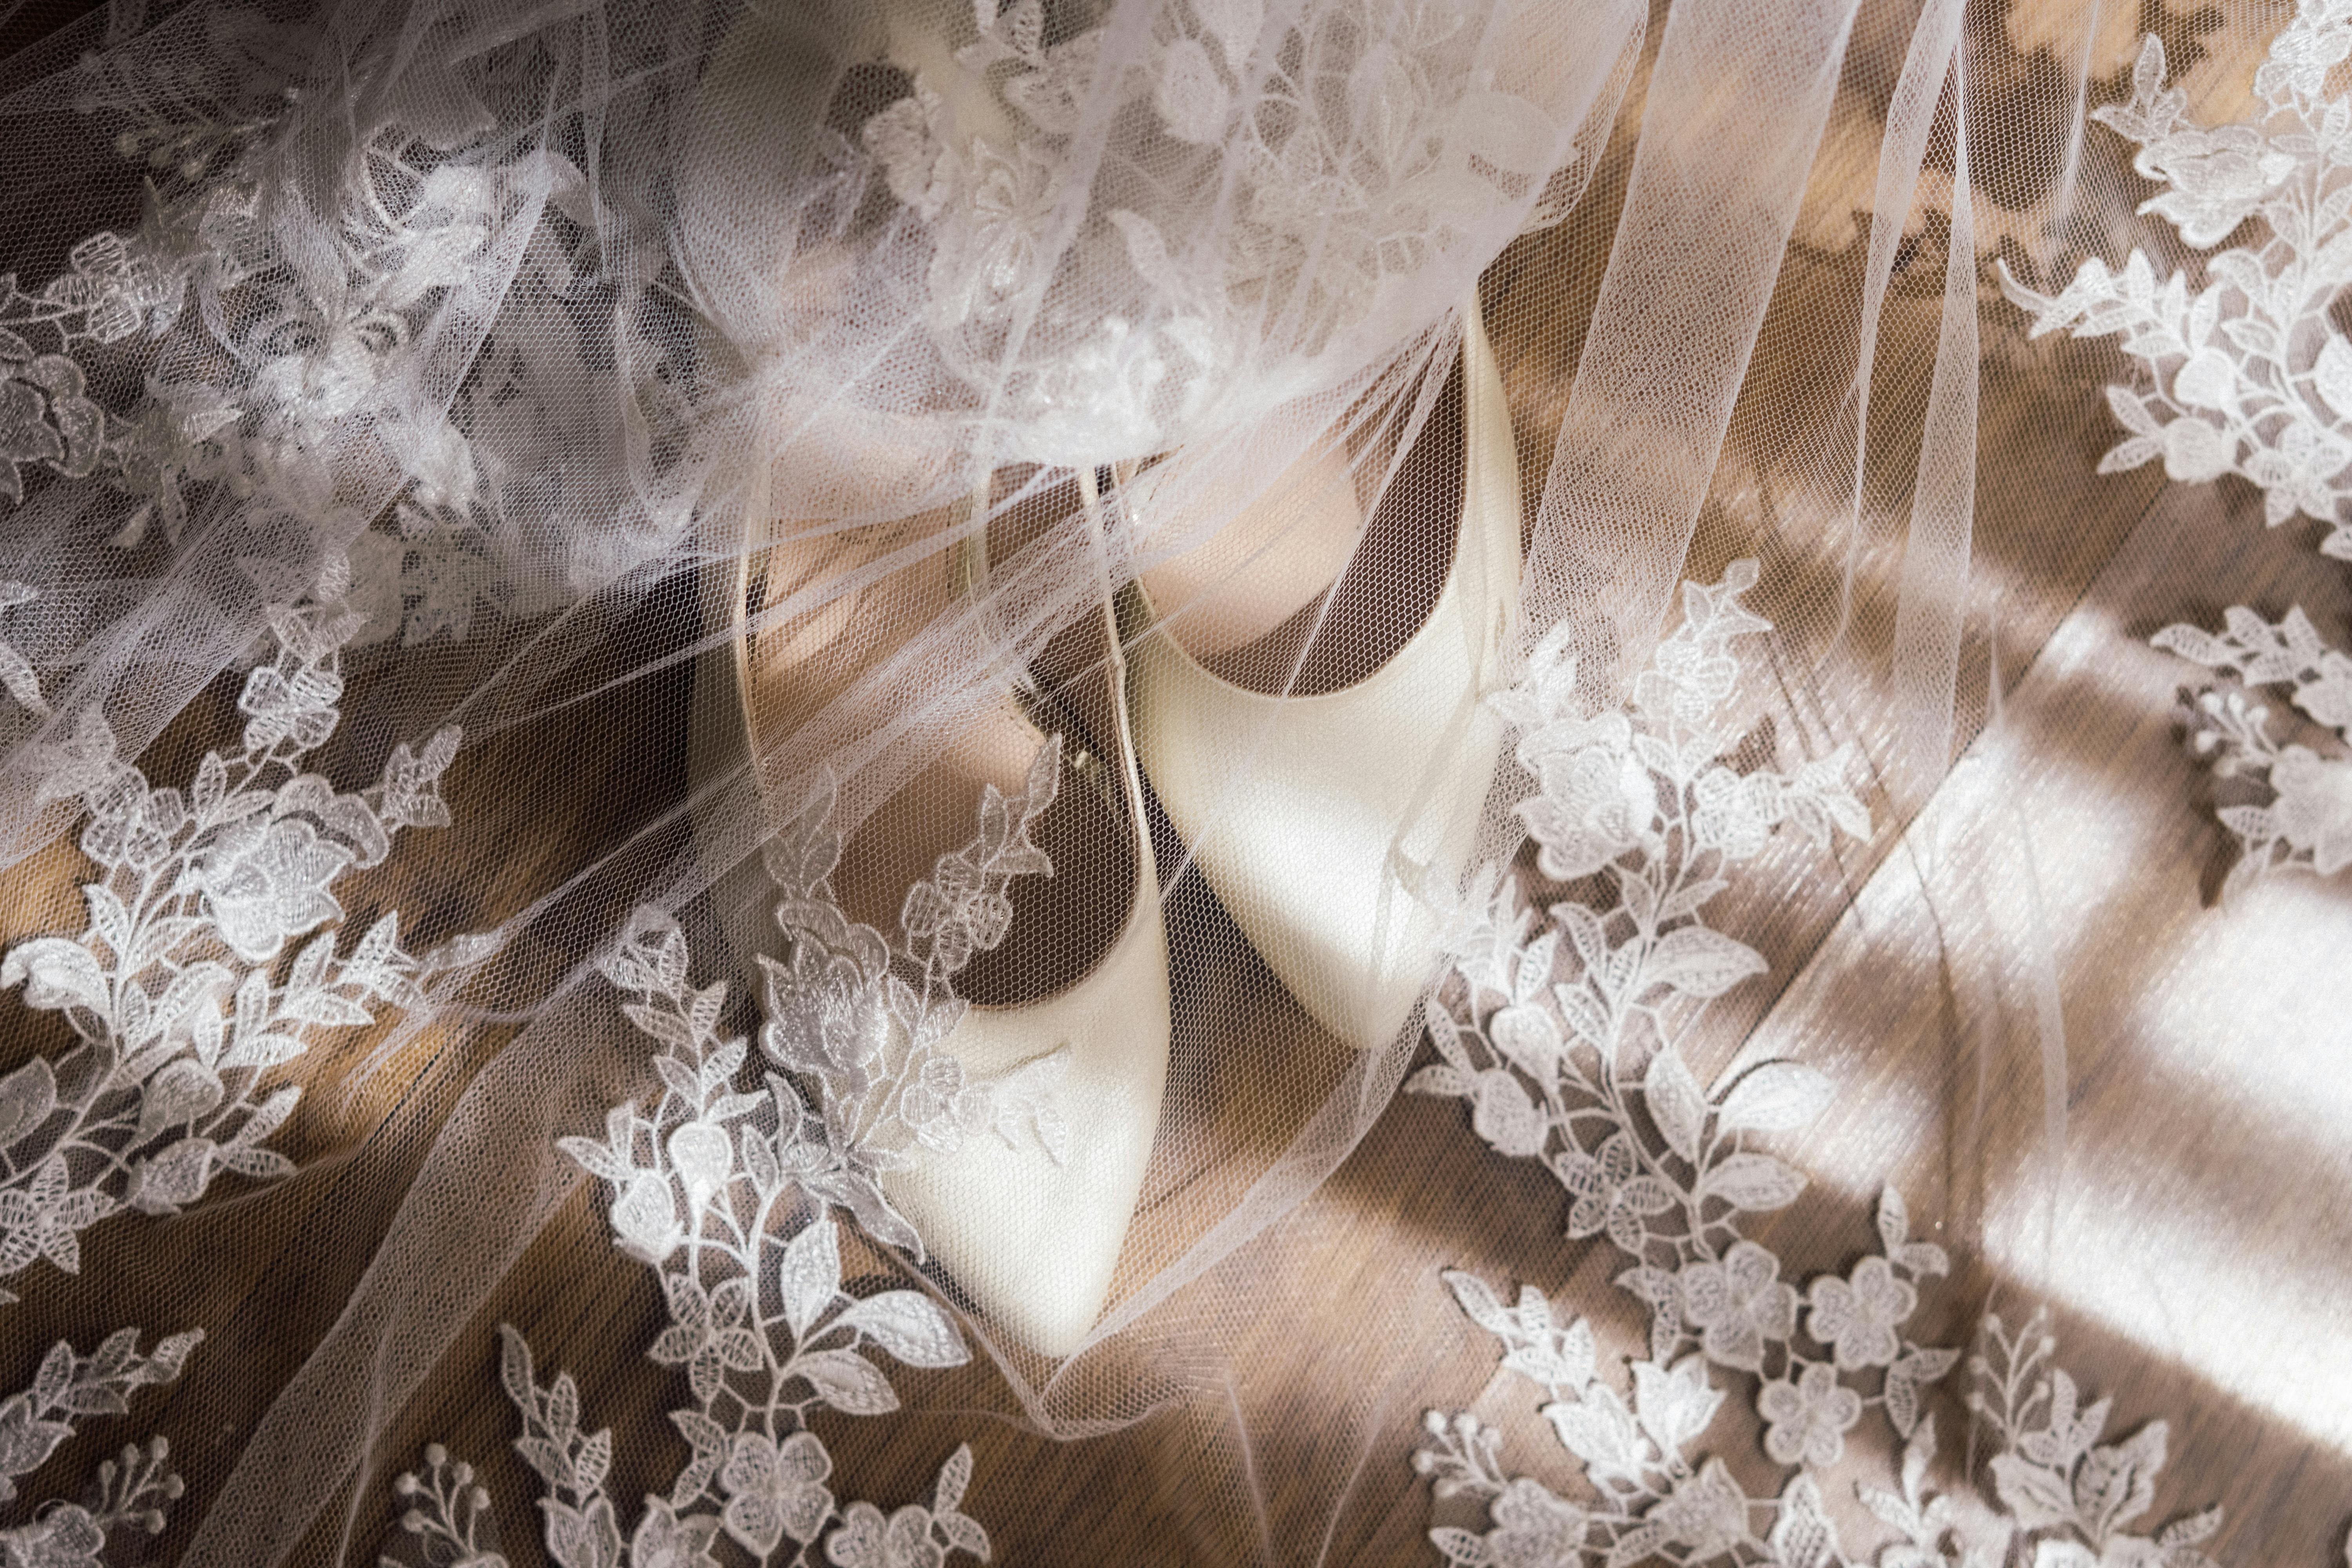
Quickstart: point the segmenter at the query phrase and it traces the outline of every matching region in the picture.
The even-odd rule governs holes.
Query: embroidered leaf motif
[[[1786,1568],[1844,1568],[1817,1483],[1800,1470],[1774,1499],[1748,1499],[1721,1460],[1687,1456],[1730,1393],[1710,1382],[1710,1363],[1754,1378],[1768,1455],[1787,1466],[1834,1463],[1865,1405],[1857,1384],[1874,1366],[1889,1423],[1929,1453],[1917,1391],[1949,1371],[1958,1352],[1915,1346],[1895,1331],[1917,1300],[1912,1276],[1946,1267],[1940,1249],[1908,1242],[1899,1196],[1881,1205],[1883,1256],[1865,1259],[1853,1280],[1816,1280],[1810,1331],[1826,1358],[1798,1342],[1801,1300],[1773,1253],[1739,1235],[1739,1215],[1785,1206],[1804,1186],[1793,1166],[1742,1143],[1747,1135],[1802,1127],[1828,1103],[1828,1080],[1796,1062],[1765,1062],[1706,1093],[1674,1045],[1675,1019],[1765,967],[1760,954],[1702,923],[1702,909],[1782,821],[1825,841],[1832,832],[1867,833],[1868,815],[1844,787],[1845,752],[1782,773],[1734,773],[1717,761],[1735,745],[1723,714],[1738,678],[1732,640],[1768,627],[1738,602],[1757,571],[1741,561],[1717,587],[1685,584],[1685,624],[1660,647],[1624,711],[1592,717],[1577,711],[1564,632],[1538,646],[1526,679],[1496,704],[1521,731],[1517,752],[1540,793],[1519,808],[1547,879],[1608,873],[1620,896],[1612,908],[1555,900],[1539,926],[1499,866],[1480,872],[1454,925],[1455,966],[1428,1009],[1438,1062],[1413,1075],[1408,1089],[1469,1099],[1473,1131],[1503,1155],[1541,1158],[1568,1193],[1570,1238],[1604,1235],[1633,1261],[1615,1282],[1650,1306],[1649,1358],[1631,1365],[1632,1401],[1595,1372],[1595,1336],[1580,1318],[1561,1326],[1540,1291],[1526,1286],[1514,1307],[1473,1275],[1444,1276],[1465,1315],[1503,1342],[1505,1366],[1546,1389],[1541,1413],[1582,1469],[1591,1498],[1574,1501],[1501,1469],[1496,1435],[1473,1417],[1432,1412],[1416,1465],[1441,1498],[1473,1496],[1486,1503],[1488,1530],[1435,1529],[1430,1538],[1451,1563],[1608,1567],[1666,1554],[1695,1563],[1742,1547]],[[1942,1520],[1914,1489],[1911,1503],[1930,1548]],[[1949,1568],[1937,1556],[1904,1568]]]
[[[2211,1508],[2172,1522],[2154,1539],[2124,1533],[2122,1528],[2145,1515],[2156,1503],[2156,1479],[2165,1461],[2168,1429],[2164,1421],[2151,1421],[2115,1446],[2096,1446],[2110,1406],[2105,1399],[2082,1409],[2074,1379],[2050,1363],[2056,1346],[2044,1311],[2040,1310],[2013,1335],[1997,1314],[1986,1316],[1971,1366],[1976,1384],[1969,1409],[1989,1422],[2002,1448],[1988,1463],[1997,1497],[2016,1527],[2045,1531],[2036,1561],[2078,1557],[2085,1563],[2162,1561],[2175,1568],[2213,1568],[2212,1560],[2195,1547],[2220,1528],[2220,1510]]]
[[[340,653],[352,623],[335,590],[344,576],[332,557],[293,597],[267,610],[278,653],[248,673],[238,706],[249,716],[244,750],[233,758],[207,752],[189,789],[158,788],[115,753],[114,736],[94,710],[78,716],[69,742],[44,752],[46,798],[79,797],[87,816],[79,845],[101,875],[82,889],[90,924],[79,937],[31,937],[0,956],[0,985],[21,986],[27,1005],[62,1012],[79,1042],[52,1062],[37,1060],[0,1081],[0,1274],[17,1272],[43,1256],[70,1273],[79,1266],[79,1232],[125,1207],[166,1215],[201,1200],[219,1172],[268,1181],[292,1170],[284,1157],[259,1146],[290,1114],[299,1090],[268,1086],[268,1072],[309,1049],[323,1033],[371,1025],[380,1006],[414,1007],[429,979],[487,956],[478,943],[456,943],[418,958],[399,949],[395,916],[379,919],[345,960],[335,955],[341,906],[330,889],[349,867],[379,863],[390,847],[386,786],[343,795],[301,767],[303,754],[333,731],[341,692]],[[453,729],[428,744],[433,769],[408,781],[413,790],[428,790],[457,743]],[[61,1105],[58,1083],[90,1085]],[[258,582],[272,570],[247,563]]]
[[[59,1341],[45,1354],[31,1385],[0,1402],[0,1502],[16,1499],[24,1481],[75,1433],[74,1417],[125,1413],[135,1389],[174,1382],[203,1335],[201,1330],[164,1337],[143,1357],[137,1350],[138,1329],[117,1330],[87,1357]],[[125,1446],[112,1461],[100,1465],[94,1487],[85,1487],[83,1503],[47,1503],[26,1522],[0,1530],[0,1557],[8,1563],[64,1568],[99,1562],[113,1532],[161,1533],[170,1504],[183,1494],[183,1482],[168,1467],[169,1444],[158,1435],[142,1445]]]
[[[2210,250],[2253,218],[2262,231],[2206,258],[2204,285],[2193,293],[2184,273],[2160,280],[2137,249],[2117,273],[2095,257],[2054,297],[2024,285],[2000,264],[2004,292],[2033,315],[2032,334],[2120,335],[2124,352],[2146,367],[2146,389],[2107,388],[2109,406],[2129,436],[2099,462],[2104,474],[2161,459],[2170,479],[2189,484],[2236,473],[2262,489],[2268,526],[2303,515],[2326,526],[2322,552],[2352,560],[2352,348],[2334,319],[2352,268],[2352,100],[2326,96],[2327,70],[2352,48],[2352,14],[2329,0],[2307,0],[2274,38],[2253,82],[2259,109],[2253,121],[2208,130],[2186,118],[2186,93],[2166,86],[2166,49],[2150,35],[2135,67],[2131,100],[2097,109],[2092,115],[2138,145],[2136,171],[2163,186],[2141,206],[2176,225],[2189,246]],[[2251,804],[2224,804],[2216,815],[2242,845],[2225,894],[2276,869],[2308,869],[2327,876],[2352,863],[2352,761],[2273,738],[2267,710],[2238,692],[2203,691],[2191,710],[2188,742],[2225,779],[2247,779],[2264,793]],[[2352,663],[2324,646],[2298,609],[2274,626],[2242,605],[2228,610],[2224,635],[2179,625],[2159,631],[2153,642],[2208,668],[2236,669],[2247,686],[2283,686],[2296,706],[2343,738],[2352,720]]]
[[[2243,781],[2265,793],[2256,803],[2221,807],[2218,816],[2241,842],[2241,855],[2224,884],[2225,894],[2238,891],[2266,874],[2301,870],[2330,876],[2352,862],[2352,658],[2327,646],[2298,606],[2274,624],[2242,605],[2225,613],[2225,630],[2217,635],[2177,624],[2155,634],[2152,644],[2251,686],[2277,688],[2308,718],[2334,731],[2337,744],[2328,754],[2273,736],[2271,710],[2242,690],[2206,689],[2189,708],[2187,741],[2193,753],[2209,761],[2218,779]]]
[[[919,1289],[847,1294],[835,1206],[848,1210],[875,1241],[919,1250],[919,1239],[881,1194],[879,1175],[961,1135],[996,1123],[1012,1105],[1052,1151],[1050,1088],[1068,1059],[1057,1051],[992,1080],[970,1082],[942,1047],[962,1006],[943,983],[964,960],[1003,935],[989,907],[1012,876],[1050,869],[1026,835],[1054,789],[1058,756],[1049,749],[1037,759],[1023,798],[989,797],[974,845],[948,857],[908,900],[908,963],[924,974],[921,991],[893,973],[879,934],[844,920],[824,879],[838,858],[825,784],[766,856],[782,892],[777,915],[791,942],[785,960],[768,962],[768,1009],[755,1064],[749,1037],[726,1032],[727,985],[693,986],[684,931],[666,914],[642,908],[599,968],[626,997],[618,1010],[654,1047],[647,1067],[659,1096],[612,1108],[601,1139],[565,1135],[557,1146],[607,1187],[614,1244],[657,1272],[669,1322],[648,1348],[651,1360],[683,1370],[690,1405],[669,1412],[692,1457],[627,1535],[604,1484],[612,1452],[608,1433],[579,1433],[579,1392],[567,1375],[541,1387],[521,1334],[504,1328],[500,1382],[523,1419],[516,1448],[544,1482],[544,1544],[556,1563],[698,1568],[720,1534],[763,1559],[793,1541],[804,1561],[880,1567],[990,1552],[986,1529],[958,1510],[973,1469],[968,1447],[942,1467],[930,1508],[838,1501],[828,1485],[833,1459],[807,1420],[819,1406],[866,1417],[896,1411],[899,1398],[866,1346],[918,1368],[961,1366],[971,1353],[952,1317]],[[411,1502],[401,1525],[452,1562],[482,1554],[490,1502],[437,1445],[394,1489]]]

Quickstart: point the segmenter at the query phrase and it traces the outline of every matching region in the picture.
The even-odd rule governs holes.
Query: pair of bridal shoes
[[[1462,359],[1368,523],[1357,512],[1342,459],[1309,460],[1200,552],[1118,589],[986,693],[941,752],[849,835],[828,882],[846,918],[887,931],[971,836],[982,800],[1034,795],[1041,742],[1058,774],[1051,805],[1029,822],[1052,873],[1011,879],[1012,919],[952,979],[964,1005],[939,1048],[977,1083],[1055,1058],[1060,1142],[984,1133],[882,1176],[882,1189],[966,1301],[1021,1344],[1055,1357],[1082,1348],[1108,1300],[1160,1121],[1171,1037],[1167,943],[1143,792],[1148,783],[1202,878],[1283,985],[1328,1034],[1362,1049],[1388,1046],[1406,1024],[1439,956],[1435,898],[1457,887],[1500,750],[1501,726],[1484,700],[1498,685],[1518,591],[1518,483],[1501,385],[1474,300],[1465,312]],[[732,766],[750,765],[770,823],[781,828],[806,804],[784,795],[777,758],[826,735],[811,719],[858,681],[876,705],[922,701],[919,655],[882,653],[861,603],[887,603],[901,624],[940,626],[974,613],[972,552],[841,534],[751,540],[723,589],[734,636],[701,667],[714,707],[731,713]],[[1149,529],[1156,504],[1181,492],[1181,455],[1139,474],[1084,474],[1047,512],[1083,515],[1097,541],[1113,509]],[[793,595],[849,573],[864,583],[807,615],[790,614]],[[1379,597],[1401,575],[1423,584],[1402,603]],[[1264,566],[1287,551],[1297,595]],[[1316,549],[1315,508],[1327,511],[1328,550]]]

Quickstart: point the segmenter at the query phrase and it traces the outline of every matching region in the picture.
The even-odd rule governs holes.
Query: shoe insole
[[[1412,400],[1402,397],[1389,413],[1386,427],[1351,456],[1328,445],[1303,458],[1204,545],[1145,574],[1144,586],[1177,644],[1212,673],[1248,690],[1306,696],[1343,689],[1378,669],[1412,637],[1434,607],[1451,568],[1461,519],[1465,461],[1462,372],[1457,362],[1402,461],[1395,465],[1366,525],[1357,491],[1379,486]]]

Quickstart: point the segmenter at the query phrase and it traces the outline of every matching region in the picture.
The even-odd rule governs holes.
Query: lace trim
[[[1051,873],[1029,830],[1056,795],[1060,754],[1058,738],[1040,749],[1018,798],[985,788],[973,843],[949,854],[905,897],[899,948],[842,913],[828,881],[841,854],[829,776],[764,851],[788,952],[761,958],[767,995],[758,1088],[746,1083],[751,1040],[719,1033],[728,1008],[726,983],[693,987],[686,938],[666,914],[642,908],[601,971],[626,996],[623,1015],[661,1047],[650,1063],[663,1091],[648,1113],[632,1100],[609,1111],[604,1139],[560,1138],[561,1151],[607,1185],[614,1245],[659,1274],[671,1322],[646,1351],[655,1363],[684,1369],[691,1405],[669,1412],[693,1458],[626,1535],[604,1487],[612,1435],[580,1435],[580,1392],[567,1374],[541,1387],[522,1335],[503,1328],[502,1384],[523,1419],[517,1449],[544,1483],[545,1547],[561,1568],[716,1568],[711,1546],[722,1533],[763,1563],[791,1543],[791,1563],[813,1563],[818,1545],[837,1568],[936,1568],[955,1552],[988,1558],[987,1531],[958,1508],[972,1476],[970,1448],[961,1446],[941,1468],[930,1503],[892,1510],[835,1497],[832,1457],[808,1422],[819,1408],[870,1417],[897,1410],[898,1398],[869,1350],[921,1369],[963,1365],[971,1352],[952,1317],[919,1289],[852,1297],[842,1289],[839,1230],[827,1210],[846,1209],[870,1237],[922,1256],[922,1237],[887,1201],[878,1178],[982,1134],[1034,1139],[1058,1163],[1067,1135],[1051,1090],[1067,1065],[1065,1047],[988,1079],[972,1079],[943,1047],[965,1008],[947,983],[973,955],[1003,942],[1013,915],[1004,889],[1014,876]],[[425,1563],[488,1568],[496,1521],[489,1495],[436,1444],[394,1489],[411,1504],[400,1521]]]
[[[1183,147],[1223,146],[1231,154],[1229,192],[1212,239],[1173,235],[1150,214],[1118,206],[1097,216],[1154,310],[1107,316],[1088,342],[1019,379],[1011,405],[1046,434],[1088,450],[1152,450],[1209,405],[1252,357],[1231,327],[1279,306],[1305,353],[1315,354],[1373,307],[1386,283],[1454,245],[1482,211],[1532,196],[1553,170],[1561,132],[1533,101],[1487,86],[1493,73],[1461,70],[1471,38],[1461,16],[1417,0],[1269,26],[1262,0],[1194,0],[1169,8],[1112,89],[1148,101],[1156,134]],[[912,93],[868,118],[859,136],[894,196],[932,228],[928,310],[933,336],[950,365],[982,386],[1002,371],[998,348],[1057,220],[1060,160],[1102,71],[1099,27],[1047,45],[1045,0],[978,0],[976,40],[955,52],[952,73],[915,72]],[[1381,135],[1335,128],[1316,83],[1349,78],[1377,80]],[[984,134],[1008,119],[1023,129]]]
[[[2160,458],[2170,479],[2189,484],[2236,473],[2262,489],[2269,527],[2305,515],[2328,525],[2319,551],[2352,561],[2352,342],[2333,326],[2329,311],[2352,275],[2352,99],[2323,97],[2328,71],[2352,54],[2352,3],[2305,0],[2254,76],[2259,120],[2209,130],[2186,119],[2183,91],[2167,86],[2164,46],[2150,35],[2137,60],[2130,102],[2098,108],[2093,117],[2139,145],[2135,169],[2167,186],[2139,208],[2169,220],[2191,247],[2214,247],[2252,216],[2268,231],[2262,243],[2217,250],[2205,260],[2206,286],[2192,295],[2184,273],[2158,281],[2147,258],[2135,248],[2118,274],[2093,258],[2058,296],[2042,296],[2000,268],[2003,291],[2034,314],[2031,335],[2065,329],[2079,338],[2123,334],[2122,349],[2147,367],[2151,389],[2106,388],[2110,407],[2129,436],[2100,459],[2100,473],[2118,472]],[[2218,815],[2243,851],[2223,886],[2234,892],[2273,869],[2333,873],[2352,861],[2352,756],[2281,744],[2267,732],[2268,711],[2239,693],[2205,690],[2189,713],[2187,743],[2221,776],[2252,779],[2269,789],[2266,800],[2221,806]],[[2247,684],[2284,686],[2295,705],[2342,737],[2352,716],[2352,675],[2297,608],[2274,626],[2241,605],[2229,609],[2220,636],[2177,625],[2157,635],[2154,644],[2213,669],[2237,668]]]
[[[137,1352],[139,1331],[133,1327],[110,1334],[91,1355],[82,1356],[62,1340],[47,1351],[31,1385],[0,1403],[0,1502],[16,1497],[19,1479],[37,1470],[74,1431],[75,1415],[124,1413],[136,1388],[175,1382],[189,1353],[205,1336],[198,1331],[165,1337],[144,1357]],[[163,1531],[169,1504],[183,1496],[183,1482],[168,1467],[169,1443],[157,1436],[142,1446],[131,1446],[97,1468],[92,1504],[48,1503],[28,1522],[0,1531],[0,1556],[14,1568],[98,1568],[111,1534],[128,1529],[153,1535]]]
[[[1501,1154],[1542,1160],[1567,1192],[1570,1238],[1604,1235],[1632,1263],[1614,1281],[1650,1307],[1648,1359],[1630,1361],[1631,1401],[1601,1369],[1593,1330],[1526,1285],[1510,1306],[1479,1278],[1455,1271],[1444,1276],[1462,1310],[1502,1342],[1504,1366],[1545,1390],[1541,1412],[1580,1469],[1586,1496],[1573,1500],[1502,1467],[1499,1434],[1467,1413],[1430,1412],[1414,1467],[1443,1498],[1483,1502],[1487,1527],[1430,1531],[1450,1564],[1529,1568],[1622,1568],[1648,1559],[1843,1568],[1845,1557],[1816,1474],[1842,1461],[1847,1436],[1874,1407],[1906,1443],[1897,1490],[1858,1483],[1858,1500],[1901,1538],[1878,1549],[1878,1568],[1990,1568],[2030,1546],[2034,1568],[2211,1568],[2198,1546],[2221,1526],[2218,1509],[2173,1522],[2152,1538],[2124,1531],[2152,1507],[2168,1431],[2161,1421],[2102,1447],[2107,1402],[2083,1409],[2040,1315],[2012,1337],[1996,1317],[1983,1323],[1969,1407],[1997,1431],[2002,1448],[1988,1466],[1999,1508],[1925,1489],[1937,1439],[1924,1394],[1958,1363],[1958,1350],[1918,1344],[1902,1331],[1929,1279],[1948,1271],[1942,1248],[1913,1238],[1901,1194],[1886,1188],[1875,1210],[1878,1251],[1798,1289],[1777,1254],[1742,1235],[1742,1215],[1785,1207],[1803,1189],[1803,1176],[1747,1139],[1810,1123],[1833,1098],[1830,1081],[1800,1062],[1767,1061],[1703,1090],[1674,1042],[1699,1006],[1766,966],[1759,953],[1705,925],[1700,910],[1778,822],[1793,822],[1817,844],[1869,832],[1867,811],[1845,788],[1846,750],[1790,773],[1733,773],[1717,760],[1738,741],[1724,708],[1739,678],[1730,642],[1769,627],[1737,600],[1758,578],[1755,563],[1735,563],[1717,588],[1685,584],[1684,625],[1659,647],[1625,711],[1580,717],[1563,633],[1547,639],[1520,685],[1500,701],[1540,792],[1518,808],[1547,879],[1608,874],[1617,897],[1605,910],[1571,899],[1549,904],[1539,925],[1498,863],[1485,869],[1454,938],[1455,963],[1429,1014],[1439,1062],[1414,1074],[1408,1089],[1469,1099],[1474,1130]],[[1721,1459],[1693,1451],[1727,1398],[1709,1367],[1746,1375],[1769,1458],[1791,1470],[1775,1498],[1749,1498]]]
[[[264,1091],[273,1070],[308,1051],[324,1033],[370,1026],[379,1006],[415,1007],[433,977],[487,957],[494,938],[464,937],[420,958],[401,949],[396,910],[379,918],[347,954],[336,952],[342,907],[331,889],[349,869],[380,864],[401,828],[449,822],[436,786],[459,742],[453,726],[416,751],[395,745],[375,786],[345,794],[300,764],[336,729],[342,689],[339,651],[358,623],[343,601],[349,572],[337,557],[315,579],[268,607],[276,656],[249,671],[237,704],[247,718],[241,752],[205,753],[188,789],[156,787],[116,753],[114,735],[95,710],[80,713],[66,743],[42,750],[40,799],[79,797],[88,815],[79,847],[103,875],[82,888],[90,924],[79,937],[41,936],[16,943],[0,962],[0,986],[20,986],[28,1007],[62,1011],[79,1043],[57,1058],[38,1057],[0,1079],[0,1276],[16,1274],[43,1257],[70,1274],[79,1268],[79,1232],[127,1207],[166,1215],[198,1201],[220,1172],[270,1181],[294,1168],[265,1142],[293,1111],[301,1091],[291,1084]],[[247,565],[266,587],[282,575],[261,563]]]

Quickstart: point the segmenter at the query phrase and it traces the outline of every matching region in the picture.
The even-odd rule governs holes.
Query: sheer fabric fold
[[[2316,1303],[2341,1286],[2340,1093],[2256,1062],[2330,1047],[2327,976],[2228,984],[2220,952],[2333,952],[2344,826],[2341,574],[2293,532],[2342,522],[2352,362],[2337,321],[2347,24],[2335,0],[2238,5],[1623,0],[122,0],[0,16],[0,1376],[10,1562],[590,1563],[1061,1562],[1845,1563],[1875,1553],[1840,1463],[1874,1463],[1923,1521],[1922,1476],[1978,1510],[1899,1562],[1958,1562],[2002,1520],[2017,1562],[2296,1561],[2334,1546],[2352,1435],[2226,1329],[2340,1382]],[[1123,1229],[1083,1236],[1110,1282],[1067,1344],[1023,1327],[1021,1259],[957,1268],[1008,1228],[987,1184],[1087,1169],[1118,1117],[1146,1162]],[[2187,1399],[2168,1483],[2229,1490],[2229,1522],[2136,1550],[2164,1447],[2052,1449],[2022,1405],[1963,1405],[1964,1343],[2042,1383],[2053,1321],[2131,1423]],[[1354,857],[1401,912],[1357,955],[1264,888],[1354,885],[1310,857]],[[1216,770],[1153,754],[1176,658],[1215,721]],[[1456,1323],[1461,1311],[1551,1393],[1507,1421]],[[1591,1496],[1491,1468],[1500,1431],[1568,1449]],[[973,1046],[1071,996],[1089,1032],[998,1061]],[[1328,816],[1283,835],[1248,819],[1316,766],[1364,790],[1328,789]],[[2236,698],[2172,705],[2183,659],[2293,702],[2304,731]],[[1396,984],[1411,1016],[1356,1039],[1328,998]],[[2226,830],[2250,866],[2217,902],[2183,842]],[[1104,957],[1140,920],[1166,949],[1151,989]],[[2191,797],[2172,773],[2213,758],[2267,795]],[[1518,522],[1517,577],[1480,552],[1480,498]],[[2248,1132],[2256,1152],[2164,1171],[2152,1150]],[[2273,1505],[2227,1473],[2242,1433],[2285,1479]],[[1380,677],[1419,660],[1454,684],[1401,707]],[[2094,1530],[2079,1464],[2124,1477]],[[1302,858],[1236,871],[1219,837]],[[1547,1340],[1514,1280],[1586,1337]],[[2025,1508],[2029,1461],[2078,1490]],[[2114,1085],[2148,1081],[2143,1132]]]

